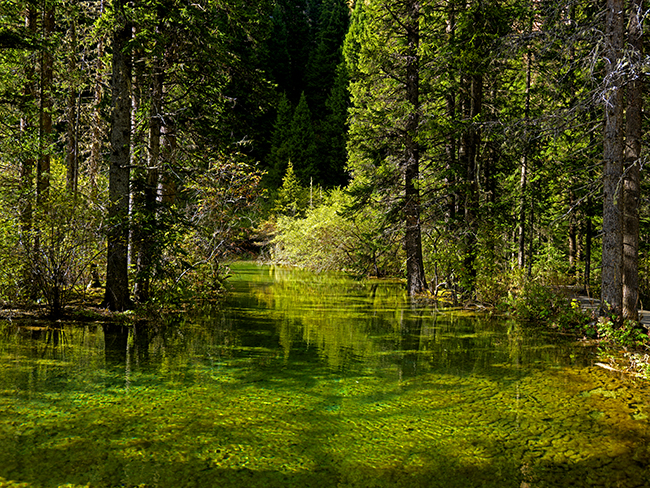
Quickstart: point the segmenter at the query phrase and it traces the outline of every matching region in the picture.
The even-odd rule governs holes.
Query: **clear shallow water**
[[[575,486],[650,487],[650,391],[645,387],[593,366],[591,351],[568,343],[555,343],[542,333],[503,319],[476,318],[462,312],[441,312],[409,303],[398,284],[358,283],[337,275],[318,275],[297,271],[239,264],[233,267],[232,291],[224,307],[170,324],[138,324],[132,328],[63,324],[61,330],[43,330],[43,324],[0,324],[0,486],[49,487],[53,486],[268,487],[554,487]]]

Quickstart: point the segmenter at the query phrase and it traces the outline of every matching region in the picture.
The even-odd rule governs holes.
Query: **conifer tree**
[[[273,210],[273,212],[294,217],[301,211],[304,190],[297,178],[295,174],[292,162],[289,159],[287,166],[285,175],[283,176],[282,185],[278,193]]]
[[[293,115],[290,127],[289,142],[288,140],[290,158],[294,162],[296,175],[301,183],[306,186],[315,181],[320,181],[320,173],[317,163],[317,149],[315,135],[312,123],[311,112],[308,105],[306,95],[303,93]]]
[[[364,6],[366,17],[361,29],[355,25],[358,35],[350,39],[359,43],[358,74],[351,84],[352,102],[350,136],[348,147],[353,178],[352,187],[360,201],[368,201],[374,193],[387,212],[400,220],[406,257],[406,273],[408,294],[412,295],[423,292],[427,287],[423,263],[420,216],[420,134],[421,100],[420,87],[421,65],[420,27],[421,13],[419,1],[404,0],[399,2],[376,2]],[[355,52],[352,47],[347,52]]]
[[[293,110],[287,96],[283,93],[280,98],[277,110],[277,114],[272,136],[272,145],[271,152],[269,156],[270,161],[269,164],[270,169],[268,179],[270,188],[278,188],[282,180],[282,176],[285,172],[287,164],[290,158],[290,152],[289,143],[291,132],[291,122],[293,115]]]
[[[315,35],[315,45],[310,55],[306,76],[306,93],[312,113],[318,118],[324,118],[326,100],[334,84],[338,66],[341,60],[341,49],[344,37],[348,29],[348,21],[349,17],[348,10],[345,0],[324,0],[320,12]]]
[[[346,169],[347,153],[346,147],[347,137],[347,114],[350,103],[348,87],[348,78],[345,63],[341,62],[338,67],[334,85],[330,91],[326,104],[326,118],[321,125],[320,154],[324,163],[321,166],[321,183],[329,187],[345,185],[348,181]]]

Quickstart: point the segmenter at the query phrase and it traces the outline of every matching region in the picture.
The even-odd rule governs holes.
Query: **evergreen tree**
[[[324,162],[321,166],[321,183],[329,187],[346,185],[348,181],[348,176],[346,170],[347,152],[346,147],[348,126],[347,121],[348,109],[350,105],[350,100],[348,88],[348,79],[345,64],[343,62],[338,66],[336,79],[326,102],[327,116],[321,125],[320,154]]]
[[[293,115],[293,111],[290,103],[284,92],[280,98],[277,110],[277,114],[272,137],[272,146],[270,156],[270,168],[268,176],[268,185],[272,188],[278,188],[281,183],[282,176],[285,172],[287,164],[291,156],[289,143],[291,132],[291,122]]]
[[[282,180],[282,185],[279,190],[274,206],[273,212],[294,217],[298,215],[302,209],[305,191],[295,174],[292,162],[289,159],[286,170]]]
[[[295,166],[295,171],[298,178],[301,183],[306,186],[316,182],[320,181],[320,170],[318,166],[316,139],[312,123],[311,114],[304,91],[293,115],[290,126],[290,131],[288,143],[288,150],[291,160]]]
[[[406,257],[407,288],[410,295],[422,292],[427,288],[424,270],[421,235],[419,182],[420,176],[420,131],[421,103],[420,84],[421,68],[420,23],[422,15],[419,2],[405,0],[397,3],[377,2],[365,6],[367,16],[358,40],[360,47],[357,69],[359,74],[351,84],[352,102],[350,136],[348,147],[353,178],[352,187],[360,202],[370,200],[376,192],[387,213],[400,220]]]
[[[324,0],[318,20],[315,35],[315,45],[310,55],[306,75],[305,91],[312,113],[318,118],[324,118],[326,101],[334,84],[338,66],[341,61],[341,51],[343,40],[348,29],[349,13],[345,0]]]

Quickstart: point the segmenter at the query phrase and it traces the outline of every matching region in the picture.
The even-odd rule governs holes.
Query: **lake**
[[[409,300],[399,282],[354,281],[341,274],[315,274],[298,270],[239,263],[233,265],[229,296],[222,305],[189,312],[181,317],[127,326],[26,321],[0,322],[0,487],[432,487],[650,487],[650,389],[644,384],[595,366],[594,348],[557,337],[507,318],[443,309]]]

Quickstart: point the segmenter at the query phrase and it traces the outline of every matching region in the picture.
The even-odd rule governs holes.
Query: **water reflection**
[[[592,366],[591,350],[551,340],[543,334],[508,320],[441,311],[409,301],[399,284],[387,282],[360,283],[336,274],[315,275],[288,269],[236,265],[226,304],[163,322],[139,322],[129,327],[112,324],[1,324],[0,329],[0,487],[4,479],[41,487],[65,485],[118,486],[365,486],[464,487],[649,486],[648,418],[650,411],[647,390]]]

